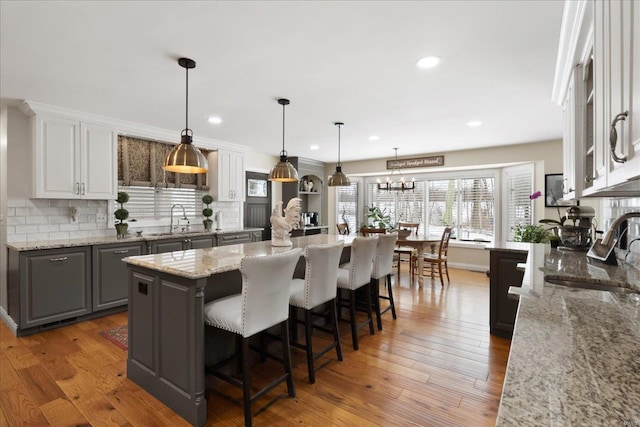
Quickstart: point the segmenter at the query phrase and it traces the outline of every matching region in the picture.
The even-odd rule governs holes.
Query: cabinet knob
[[[610,134],[610,143],[611,157],[615,162],[620,163],[625,163],[627,160],[627,155],[620,157],[615,152],[617,144],[617,131],[615,127],[619,121],[624,121],[628,115],[628,111],[626,111],[617,115],[616,115],[611,125]]]

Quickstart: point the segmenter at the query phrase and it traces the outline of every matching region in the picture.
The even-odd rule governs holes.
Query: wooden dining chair
[[[437,266],[442,287],[444,286],[443,273],[446,273],[448,283],[450,283],[447,261],[447,257],[449,242],[452,230],[453,229],[448,227],[444,229],[439,248],[438,253],[436,254],[427,253],[423,254],[424,260],[424,266],[425,270],[428,269],[429,273],[432,274]]]
[[[412,280],[415,272],[414,264],[417,260],[418,253],[415,248],[408,246],[397,246],[395,252],[398,256],[397,268],[398,282],[400,279],[401,262],[408,262],[411,278]],[[420,223],[399,222],[397,226],[399,231],[408,230],[410,231],[409,235],[417,235],[419,229]]]
[[[386,234],[386,229],[382,228],[364,227],[363,226],[360,230],[361,234],[365,237],[369,237],[376,234]]]
[[[338,223],[340,224],[336,224],[336,225],[338,232],[339,235],[348,235],[350,234],[350,230],[348,224],[346,223]]]

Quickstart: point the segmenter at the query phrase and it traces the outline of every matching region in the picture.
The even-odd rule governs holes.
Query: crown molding
[[[142,138],[161,142],[179,144],[180,135],[178,131],[165,129],[108,117],[41,103],[33,101],[26,100],[18,107],[25,115],[30,116],[37,114],[45,114],[68,118],[72,118],[79,121],[84,121],[115,129],[118,135]],[[197,147],[213,150],[221,149],[239,152],[245,152],[249,151],[249,147],[224,141],[195,136],[193,142]]]

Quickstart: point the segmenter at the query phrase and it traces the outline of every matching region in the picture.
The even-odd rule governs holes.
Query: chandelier
[[[392,170],[390,174],[384,183],[379,179],[377,181],[377,186],[378,190],[395,191],[402,191],[409,190],[414,191],[415,187],[415,177],[410,182],[406,182],[400,171],[396,168],[397,160],[397,152],[398,148],[394,146],[395,154],[395,161],[393,164]]]

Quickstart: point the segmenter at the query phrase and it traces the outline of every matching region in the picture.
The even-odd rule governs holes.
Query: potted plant
[[[128,227],[128,224],[124,222],[129,216],[129,212],[123,207],[124,203],[128,202],[129,198],[128,193],[124,192],[118,192],[118,196],[116,201],[120,206],[114,213],[115,218],[119,221],[115,226],[117,233],[117,238],[122,238],[126,236]]]
[[[382,210],[376,206],[367,207],[368,225],[364,225],[364,227],[384,228],[384,229],[389,230],[392,228],[391,223],[391,217],[386,213],[386,209]]]
[[[514,241],[518,242],[541,243],[546,243],[549,239],[549,232],[541,225],[517,225],[514,229],[515,232],[514,237]]]
[[[209,208],[209,204],[213,202],[212,196],[206,193],[202,198],[202,202],[207,206],[202,211],[202,213],[205,218],[203,221],[203,226],[204,224],[205,231],[211,231],[212,226],[213,222],[210,218],[213,214],[212,208]]]

